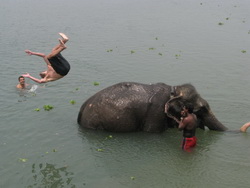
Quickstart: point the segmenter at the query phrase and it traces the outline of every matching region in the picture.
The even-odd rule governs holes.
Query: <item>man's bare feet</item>
[[[63,33],[59,33],[59,34],[62,38],[64,43],[65,43],[70,39]]]
[[[66,49],[67,48],[65,44],[62,39],[59,38],[58,40],[59,40],[61,46]]]

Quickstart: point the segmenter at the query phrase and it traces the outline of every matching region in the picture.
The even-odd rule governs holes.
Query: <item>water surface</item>
[[[207,100],[218,119],[231,130],[239,130],[240,126],[250,120],[249,111],[250,103],[248,99],[250,86],[249,77],[250,3],[246,0],[211,1],[137,0],[90,0],[55,0],[51,1],[25,0],[2,0],[0,8],[1,73],[2,85],[0,94],[1,118],[0,141],[1,159],[0,163],[1,187],[158,187],[248,187],[250,182],[249,177],[250,133],[197,131],[198,145],[192,153],[186,153],[181,150],[181,133],[174,129],[159,134],[137,133],[123,134],[86,130],[79,130],[76,120],[80,106],[86,99],[99,90],[121,81],[132,81],[144,83],[162,82],[172,85],[191,83],[196,87],[201,96]],[[72,67],[70,72],[64,79],[39,86],[34,92],[21,93],[15,89],[19,75],[27,72],[35,76],[46,67],[44,62],[37,57],[31,57],[24,54],[25,49],[47,53],[57,44],[58,32],[65,32],[70,38],[67,49],[62,54],[68,59]],[[50,111],[43,111],[43,105],[51,105],[55,108]],[[99,86],[94,86],[93,82],[100,82]],[[26,80],[31,86],[34,82]],[[36,108],[42,109],[37,113]],[[76,102],[73,106],[71,100]]]

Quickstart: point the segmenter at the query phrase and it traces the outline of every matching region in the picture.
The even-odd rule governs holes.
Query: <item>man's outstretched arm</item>
[[[28,78],[29,78],[34,81],[38,83],[44,83],[48,82],[44,79],[38,79],[34,77],[33,77],[28,73],[24,74],[21,76]]]
[[[25,50],[25,52],[29,55],[34,55],[42,57],[45,57],[46,55],[42,53],[34,52],[33,52],[29,50]]]

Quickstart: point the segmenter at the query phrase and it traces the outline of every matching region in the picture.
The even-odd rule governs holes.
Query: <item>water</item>
[[[129,0],[73,0],[69,1],[63,0],[42,1],[34,0],[1,0],[0,13],[0,35],[1,77],[2,85],[0,95],[1,116],[0,147],[1,152],[0,169],[1,176],[0,187],[158,187],[248,187],[250,182],[249,177],[250,133],[199,131],[197,131],[198,145],[192,153],[185,153],[180,149],[181,133],[173,129],[160,134],[136,133],[123,134],[86,130],[79,130],[76,120],[80,105],[90,96],[101,89],[121,81],[133,81],[145,83],[165,82],[170,85],[192,83],[197,89],[201,96],[207,100],[218,119],[231,130],[239,130],[240,126],[249,121],[249,76],[250,2],[246,0],[210,1],[139,0],[135,1]],[[35,91],[26,93],[17,92],[15,87],[19,75],[28,72],[36,77],[45,67],[44,62],[37,57],[31,57],[24,54],[24,49],[48,53],[57,42],[58,32],[64,32],[71,38],[63,54],[71,64],[71,71],[66,77],[60,80],[39,86]],[[43,111],[43,105],[53,105],[52,111]],[[100,86],[94,86],[93,82],[99,82]],[[26,80],[31,86],[36,83]],[[75,100],[74,105],[69,102]]]

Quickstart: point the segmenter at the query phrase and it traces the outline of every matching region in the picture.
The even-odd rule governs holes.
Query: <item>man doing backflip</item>
[[[28,73],[21,75],[24,77],[25,77],[29,78],[38,83],[44,83],[57,80],[64,77],[66,75],[67,75],[70,69],[70,65],[66,59],[61,55],[61,52],[65,49],[66,49],[65,43],[69,40],[67,36],[65,34],[61,33],[58,34],[63,38],[61,39],[59,39],[59,44],[55,47],[53,48],[51,53],[47,55],[43,54],[44,53],[33,52],[29,50],[25,50],[25,52],[29,55],[34,55],[39,56],[43,58],[47,65],[47,70],[43,72],[40,73],[41,79],[36,79],[38,78],[33,77]]]

